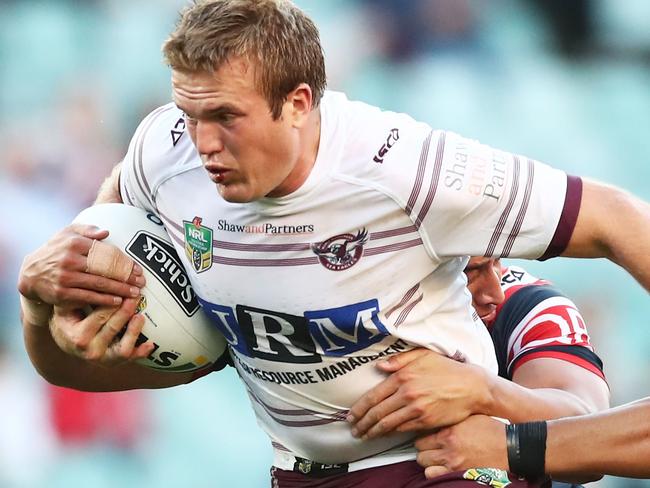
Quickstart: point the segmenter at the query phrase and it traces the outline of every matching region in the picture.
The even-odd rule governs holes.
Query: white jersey
[[[411,433],[364,441],[352,437],[345,417],[351,404],[385,377],[373,365],[378,358],[420,346],[496,371],[495,351],[487,330],[473,310],[463,271],[468,255],[492,255],[537,258],[547,250],[561,218],[568,186],[566,174],[534,161],[499,151],[449,132],[435,131],[403,114],[386,112],[362,103],[348,101],[344,95],[328,91],[321,103],[321,138],[316,162],[306,182],[293,194],[241,204],[224,202],[206,173],[184,126],[183,115],[172,103],[155,110],[138,128],[123,164],[120,185],[123,202],[155,212],[162,219],[190,275],[201,304],[229,342],[235,365],[248,391],[259,422],[279,450],[322,463],[338,463],[370,458],[375,465],[415,456]]]

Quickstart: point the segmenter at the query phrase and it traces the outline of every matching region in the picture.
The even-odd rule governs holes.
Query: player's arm
[[[93,226],[73,224],[56,233],[49,241],[24,258],[19,274],[18,290],[22,296],[21,305],[23,313],[28,315],[32,312],[39,314],[46,313],[48,305],[85,304],[108,306],[120,304],[124,298],[137,297],[144,282],[141,267],[126,258],[132,267],[131,273],[126,282],[109,277],[89,273],[88,264],[88,256],[95,240],[103,240],[108,236],[108,232]],[[96,203],[121,202],[118,187],[120,165],[118,164],[101,187]]]
[[[588,473],[641,478],[650,478],[650,411],[650,397],[593,415],[548,421],[545,464],[547,473],[560,479]]]
[[[549,419],[595,412],[609,407],[609,389],[604,380],[595,374],[573,363],[552,358],[542,357],[526,362],[514,371],[512,382],[500,377],[489,377],[488,381],[491,394],[482,413],[508,419],[514,422],[526,421],[538,419]]]
[[[92,361],[96,359],[98,342],[106,341],[106,334],[97,334],[101,327],[101,319],[105,322],[118,310],[111,324],[124,317],[125,311],[135,312],[134,304],[144,283],[141,267],[129,260],[120,262],[133,267],[126,282],[88,273],[89,255],[94,240],[107,238],[108,232],[91,226],[71,225],[57,233],[47,243],[25,258],[19,276],[18,289],[20,293],[21,315],[25,347],[36,370],[51,383],[81,389],[109,390],[169,386],[166,382],[185,382],[182,377],[156,375],[132,363],[110,368]],[[119,164],[103,184],[96,203],[121,202],[117,185],[119,177]],[[134,335],[130,333],[112,350],[125,360],[146,356],[149,343],[136,348],[125,345]],[[83,304],[101,307],[84,322],[79,316]],[[142,327],[141,319],[136,318],[129,330],[134,331]]]
[[[583,180],[582,198],[576,224],[568,244],[562,255],[569,257],[605,257],[626,269],[646,290],[650,291],[650,264],[647,259],[650,254],[650,205],[634,196],[620,189],[593,181]]]
[[[421,431],[457,423],[474,414],[483,414],[518,421],[544,419],[588,413],[608,406],[608,387],[600,377],[580,367],[565,361],[552,359],[537,359],[520,366],[515,379],[523,384],[511,382],[475,365],[463,364],[425,349],[418,349],[387,358],[379,367],[391,376],[369,391],[351,407],[349,420],[353,423],[353,433],[358,436],[376,437],[394,431]]]
[[[193,379],[192,373],[173,373],[159,372],[139,365],[133,362],[150,354],[152,349],[152,343],[136,344],[144,322],[143,316],[134,315],[137,300],[127,298],[120,307],[99,307],[87,316],[78,309],[72,308],[56,307],[49,323],[23,317],[25,345],[31,361],[37,371],[52,384],[88,391],[112,391],[139,388],[162,388],[187,383]]]
[[[547,421],[547,433],[545,453],[544,471],[556,479],[594,478],[593,474],[645,478],[650,477],[650,407],[650,397],[636,402],[593,414]],[[425,473],[428,478],[439,476],[450,471],[478,466],[487,466],[508,470],[517,470],[509,462],[504,424],[486,416],[476,415],[452,427],[443,429],[433,437],[417,440],[416,445],[421,451],[418,460],[426,467]],[[520,443],[520,458],[531,460],[530,465],[535,469],[542,470],[540,455],[544,454],[543,445],[532,451],[526,441],[524,446]],[[459,442],[471,448],[471,456],[459,456]]]

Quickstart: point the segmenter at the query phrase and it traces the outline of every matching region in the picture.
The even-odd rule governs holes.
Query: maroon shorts
[[[360,470],[349,473],[339,474],[318,478],[311,477],[300,473],[276,468],[271,469],[272,488],[426,488],[430,487],[443,488],[475,488],[479,487],[502,488],[535,488],[551,484],[547,482],[531,482],[519,479],[513,475],[507,476],[504,471],[489,470],[481,468],[450,473],[427,481],[422,468],[414,461],[407,461],[398,463]]]

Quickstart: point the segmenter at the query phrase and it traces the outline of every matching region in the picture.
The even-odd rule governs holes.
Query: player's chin
[[[217,186],[220,196],[225,200],[231,203],[247,203],[261,198],[244,185],[232,184],[218,184]]]

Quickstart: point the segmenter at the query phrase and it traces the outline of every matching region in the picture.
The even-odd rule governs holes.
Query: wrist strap
[[[507,453],[510,472],[517,475],[531,480],[535,480],[544,477],[545,473],[545,454],[546,448],[547,426],[545,421],[523,423],[506,425],[506,437]]]

